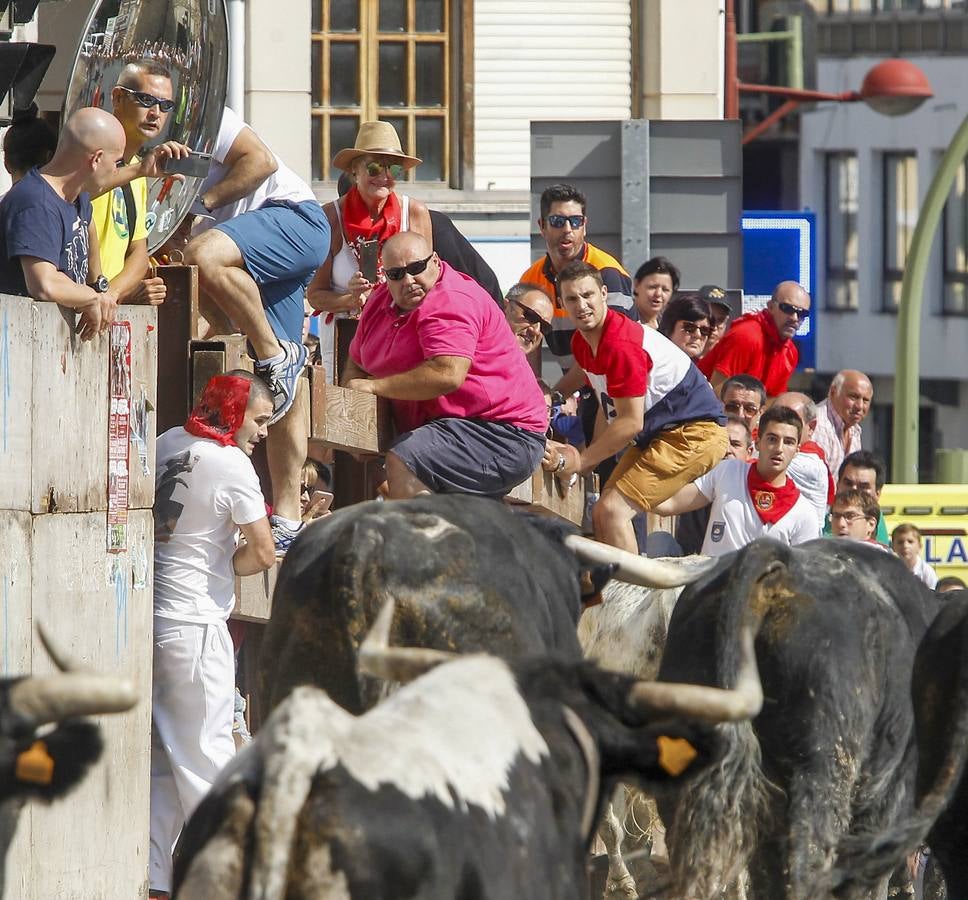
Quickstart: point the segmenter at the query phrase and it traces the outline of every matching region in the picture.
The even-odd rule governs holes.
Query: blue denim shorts
[[[297,342],[302,340],[305,290],[316,271],[329,254],[330,226],[322,207],[316,201],[308,200],[298,203],[269,201],[263,206],[222,223],[215,227],[230,237],[240,250],[246,268],[259,288],[267,317],[277,337]]]

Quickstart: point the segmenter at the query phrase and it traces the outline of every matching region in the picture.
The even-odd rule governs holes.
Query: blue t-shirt
[[[9,190],[0,203],[0,293],[29,296],[19,258],[27,255],[48,261],[78,284],[87,282],[89,244],[88,227],[92,217],[91,203],[87,193],[81,193],[73,204],[63,200],[34,168]]]

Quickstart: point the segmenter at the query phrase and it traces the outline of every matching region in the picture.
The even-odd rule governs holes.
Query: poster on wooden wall
[[[113,322],[110,329],[109,382],[110,410],[109,415],[107,530],[107,551],[113,553],[126,551],[127,543],[128,489],[128,467],[130,427],[131,381],[131,327],[129,322]]]

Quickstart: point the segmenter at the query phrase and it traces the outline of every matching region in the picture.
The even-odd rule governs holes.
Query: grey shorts
[[[545,447],[546,436],[507,424],[462,418],[440,418],[399,436],[390,448],[419,479],[434,493],[466,493],[500,498],[534,473],[540,463]]]

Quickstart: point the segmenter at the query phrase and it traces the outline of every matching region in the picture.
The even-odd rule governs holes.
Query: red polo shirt
[[[786,391],[789,378],[795,369],[798,361],[798,351],[793,339],[784,339],[779,335],[769,309],[741,316],[709,354],[697,361],[697,366],[707,378],[711,378],[713,372],[717,371],[728,377],[740,374],[752,375],[764,383],[768,395],[772,397]]]

